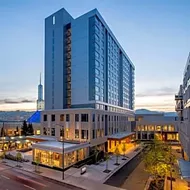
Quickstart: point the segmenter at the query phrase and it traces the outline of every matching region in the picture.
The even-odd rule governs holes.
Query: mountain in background
[[[135,109],[135,114],[160,114],[164,113],[165,116],[177,117],[177,113],[175,112],[165,112],[157,111],[153,111],[146,109],[137,109],[136,111]]]
[[[5,121],[20,121],[27,120],[34,112],[25,111],[21,111],[17,110],[18,111],[0,111],[0,120]]]
[[[7,121],[21,121],[26,120],[35,112],[31,111],[32,112],[26,111],[21,111],[17,110],[19,111],[0,111],[0,120]],[[165,116],[177,117],[177,113],[175,112],[167,112],[153,111],[145,109],[137,109],[136,111],[135,109],[135,114],[159,114],[164,113]]]

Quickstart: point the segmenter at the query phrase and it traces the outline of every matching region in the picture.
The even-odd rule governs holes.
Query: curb
[[[21,168],[9,165],[7,162],[5,165],[10,167],[13,168],[18,169],[16,170],[24,171],[31,174],[31,173],[39,176],[43,178],[45,178],[49,180],[50,181],[54,181],[58,183],[59,184],[63,184],[66,186],[64,187],[72,188],[74,190],[88,190],[83,187],[76,186],[68,182],[64,181],[62,181],[55,179],[45,176],[39,174],[33,171],[31,171],[24,169],[24,167]]]
[[[152,180],[152,177],[150,176],[147,181],[145,185],[144,190],[148,190],[149,187]]]

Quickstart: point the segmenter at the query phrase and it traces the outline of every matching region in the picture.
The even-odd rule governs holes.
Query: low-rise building
[[[135,128],[136,134],[136,138],[139,140],[152,140],[156,138],[161,140],[168,141],[177,141],[179,140],[178,131],[178,126],[177,117],[175,116],[167,116],[163,113],[157,113],[155,114],[136,114],[136,130]]]

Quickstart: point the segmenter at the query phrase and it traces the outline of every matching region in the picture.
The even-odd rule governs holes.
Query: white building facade
[[[176,110],[178,113],[179,120],[178,122],[179,128],[179,132],[180,140],[182,147],[182,151],[184,159],[189,161],[190,159],[190,54],[189,54],[185,68],[183,78],[183,83],[180,87],[179,93],[175,95],[176,105]]]

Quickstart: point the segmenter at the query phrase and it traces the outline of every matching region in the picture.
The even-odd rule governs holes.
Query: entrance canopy
[[[184,159],[179,159],[178,162],[180,170],[181,176],[183,179],[189,182],[190,182],[190,162],[188,161],[182,160]]]
[[[118,133],[108,136],[109,141],[110,139],[115,140],[121,140],[127,138],[125,137],[129,137],[136,134],[135,133],[135,132],[122,132]]]
[[[63,142],[55,141],[46,141],[38,143],[32,145],[33,150],[34,149],[38,149],[43,150],[50,151],[62,154],[63,150]],[[68,143],[64,142],[64,153],[66,153],[70,152],[84,148],[89,147],[90,144],[88,143],[82,143],[78,144],[74,143]]]

